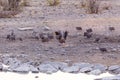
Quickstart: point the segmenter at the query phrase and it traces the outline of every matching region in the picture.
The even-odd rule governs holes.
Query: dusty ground
[[[60,5],[56,6],[48,6],[45,0],[30,0],[29,6],[25,7],[23,10],[23,12],[17,15],[13,18],[1,18],[0,21],[0,56],[7,54],[12,55],[10,56],[16,57],[24,62],[27,61],[35,61],[39,62],[46,61],[62,61],[81,62],[100,63],[108,65],[119,64],[120,64],[120,36],[119,38],[120,32],[119,34],[120,28],[120,3],[119,5],[120,0],[115,0],[117,1],[111,0],[106,2],[106,4],[110,5],[112,7],[108,10],[101,10],[99,14],[86,14],[83,8],[80,7],[80,3],[79,0],[61,0],[61,1]],[[32,31],[19,31],[18,28],[30,27],[34,28],[35,31],[40,32],[42,27],[43,27],[46,26],[50,27],[52,31],[59,30],[68,30],[69,32],[69,36],[65,44],[63,45],[62,45],[55,39],[51,41],[46,43],[42,43],[41,40],[39,40],[29,39],[28,36],[31,36]],[[18,37],[22,37],[24,41],[21,41],[17,40],[12,42],[5,39],[6,35],[10,33],[11,30],[14,30],[17,36]],[[94,35],[92,39],[85,39],[83,36],[83,32],[88,28],[93,28],[93,33]],[[107,48],[108,52],[104,52],[104,53],[99,51],[98,47],[103,47]],[[97,37],[101,37],[101,39],[100,43],[94,43],[94,39]],[[111,32],[108,29],[109,26],[115,27],[115,31]],[[75,28],[75,27],[79,27],[79,26],[83,28],[83,30],[79,32]],[[25,57],[19,56],[23,54],[27,56]],[[107,35],[108,39],[108,40],[104,39]],[[104,3],[100,4],[104,6]],[[79,33],[79,36],[77,36],[78,34]]]

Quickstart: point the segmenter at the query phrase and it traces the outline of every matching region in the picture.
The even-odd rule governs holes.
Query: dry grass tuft
[[[7,9],[9,3],[8,0],[0,0],[0,7],[1,9],[0,10],[4,10]]]
[[[50,7],[51,6],[56,6],[61,3],[60,2],[59,0],[58,0],[47,0],[47,1]]]
[[[24,6],[28,6],[29,4],[28,5],[28,0],[0,0],[0,5],[3,9],[3,11],[15,11],[19,10]]]
[[[29,6],[29,1],[27,0],[21,0],[20,5],[21,6]]]
[[[95,13],[95,14],[99,13],[99,11],[100,1],[96,0],[84,0],[81,5],[83,8],[86,8],[86,12],[91,14]]]
[[[8,18],[13,16],[21,12],[24,5],[25,7],[27,4],[27,0],[0,0],[0,8],[1,6],[0,14],[0,18],[6,18],[4,17]]]
[[[8,2],[8,11],[15,11],[20,10],[20,6],[21,7],[19,3],[20,3],[21,0],[8,0],[9,4]]]
[[[13,17],[19,13],[19,11],[0,11],[0,18],[9,18]]]

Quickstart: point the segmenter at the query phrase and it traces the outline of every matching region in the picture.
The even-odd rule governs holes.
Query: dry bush
[[[112,6],[110,2],[106,1],[104,1],[103,3],[102,1],[100,8],[103,10],[108,10],[112,9]]]
[[[21,6],[29,6],[29,1],[27,0],[21,0],[20,5]]]
[[[0,18],[10,18],[18,14],[20,12],[18,11],[0,11]]]
[[[21,12],[24,5],[25,7],[26,3],[26,0],[0,0],[0,4],[1,8],[0,13],[0,18],[4,18],[7,17],[5,18],[11,17]],[[25,4],[23,5],[20,4]],[[24,1],[25,1],[25,2],[24,3]]]
[[[99,11],[100,1],[98,0],[84,0],[81,5],[81,6],[86,8],[87,11],[86,12],[91,14],[95,13],[95,14],[99,13]]]
[[[87,4],[86,0],[82,0],[81,3],[81,7],[84,8],[88,5]]]
[[[58,0],[47,0],[47,1],[50,7],[51,6],[55,6],[59,4],[61,2]]]
[[[19,4],[21,0],[8,0],[9,4],[8,5],[8,11],[15,11],[20,10],[20,4]]]
[[[1,10],[3,10],[7,9],[8,4],[9,4],[8,0],[0,0],[0,6]]]
[[[0,6],[4,7],[3,8],[3,11],[15,11],[20,10],[23,6],[27,6],[28,5],[28,1],[26,0],[0,0]]]

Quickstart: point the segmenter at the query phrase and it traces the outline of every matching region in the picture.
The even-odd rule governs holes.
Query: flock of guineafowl
[[[54,35],[55,33],[55,37],[59,42],[60,43],[62,44],[65,43],[68,36],[69,31],[68,33],[68,31],[64,31],[58,30],[60,31],[56,31],[55,30],[54,34],[51,34],[47,33],[43,33],[39,34],[39,36],[36,35],[36,32],[33,32],[34,36],[33,38],[37,40],[41,40],[43,42],[48,42],[49,40],[54,38]],[[83,35],[86,39],[90,39],[91,38],[93,34],[92,35],[93,29],[91,28],[87,29],[86,30],[83,34]],[[16,35],[13,29],[11,32],[11,33],[6,36],[6,39],[10,41],[15,41],[16,39]],[[100,48],[100,51],[105,52],[107,52],[107,49],[105,48]],[[113,27],[109,27],[109,29],[108,27],[109,31],[113,31],[116,29]],[[82,31],[82,27],[76,27],[76,30],[81,31]],[[95,42],[99,42],[100,40],[100,38],[96,38],[95,41]],[[21,41],[23,41],[23,39],[21,38],[18,39]]]
[[[40,33],[39,36],[35,34],[37,34],[37,32],[33,31],[32,34],[32,38],[37,40],[41,39],[42,42],[48,42],[49,40],[54,38],[54,34],[52,33]],[[54,32],[57,40],[61,43],[65,43],[66,40],[68,35],[68,31],[59,31],[61,30],[57,31]],[[16,35],[13,29],[10,34],[7,35],[6,39],[10,41],[16,41],[14,40],[19,39],[21,41],[23,41],[23,38],[16,38]]]

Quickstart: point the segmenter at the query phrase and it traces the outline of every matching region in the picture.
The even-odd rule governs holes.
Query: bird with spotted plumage
[[[55,31],[56,39],[61,43],[65,43],[68,36],[68,31]]]
[[[12,30],[10,34],[7,35],[6,39],[10,40],[11,41],[15,41],[16,40],[16,36],[14,32],[14,30]]]

